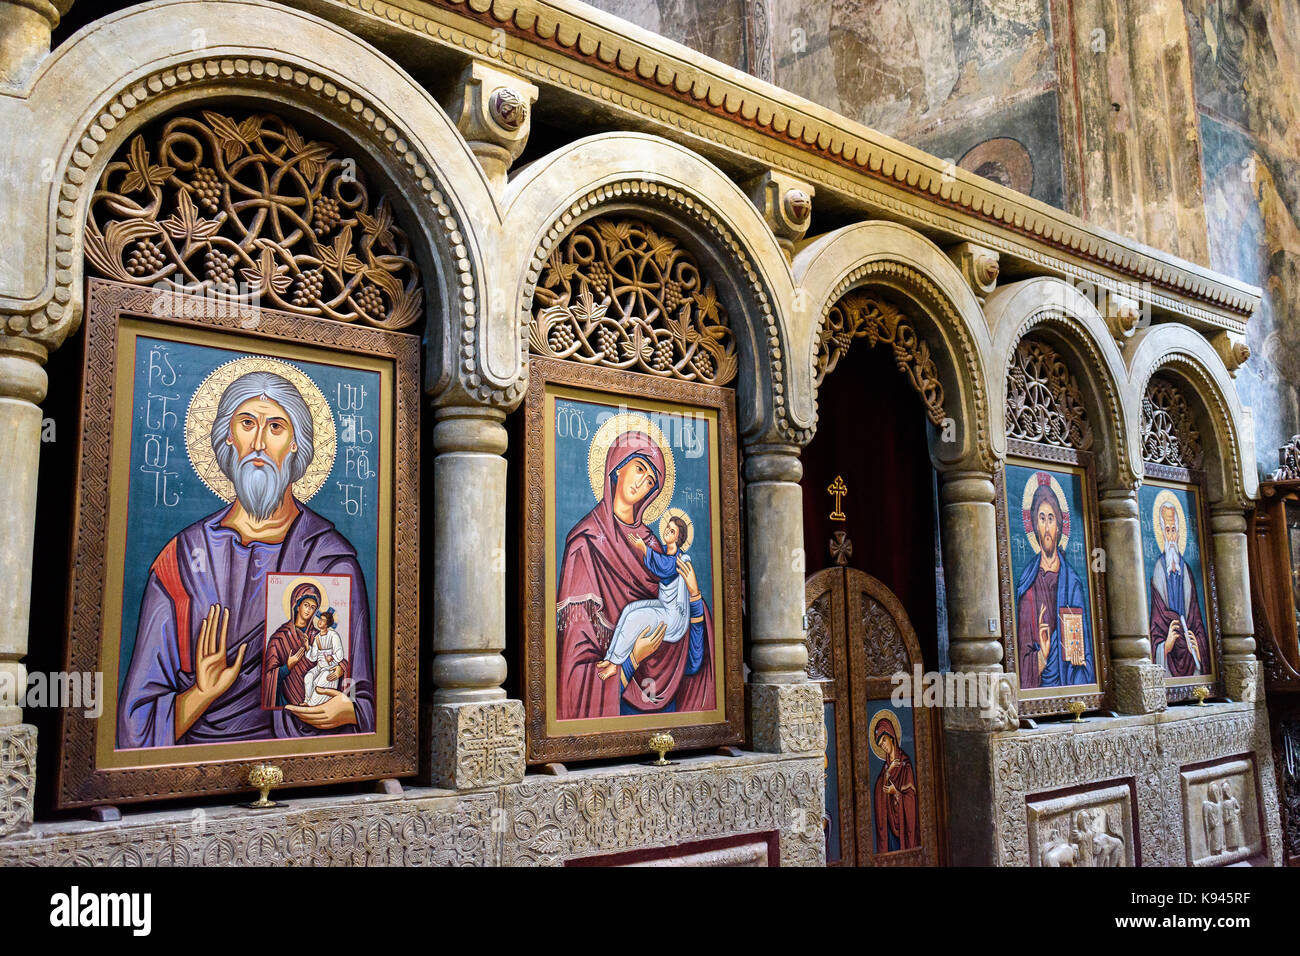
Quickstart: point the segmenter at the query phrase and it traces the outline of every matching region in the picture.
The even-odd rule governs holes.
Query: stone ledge
[[[126,812],[120,821],[66,820],[34,824],[29,831],[0,840],[0,865],[184,866],[189,865],[559,865],[568,859],[751,833],[778,831],[782,865],[824,865],[822,759],[818,756],[744,753],[737,757],[709,755],[683,757],[664,769],[640,763],[579,767],[560,777],[532,774],[519,783],[460,793],[434,788],[412,788],[399,795],[361,794],[296,797],[275,810],[252,811],[236,804]]]

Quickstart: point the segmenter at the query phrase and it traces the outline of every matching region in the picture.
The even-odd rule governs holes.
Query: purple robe
[[[1175,573],[1168,573],[1166,556],[1162,553],[1157,560],[1151,577],[1149,594],[1150,632],[1153,660],[1164,665],[1167,672],[1176,678],[1211,673],[1210,649],[1207,632],[1194,582],[1184,561],[1179,561]],[[1171,650],[1166,647],[1170,622],[1179,619],[1184,622],[1183,635]],[[1194,642],[1197,654],[1193,655],[1190,642]]]
[[[116,746],[121,749],[373,732],[375,728],[374,679],[368,596],[355,549],[331,523],[297,501],[300,512],[282,542],[241,544],[238,532],[220,525],[230,509],[226,508],[187,527],[164,547],[151,567],[141,606],[135,645],[118,705]],[[287,711],[262,708],[262,674],[266,632],[266,576],[273,573],[309,573],[347,576],[352,579],[349,636],[356,725],[318,731]],[[212,603],[230,609],[226,663],[234,662],[240,646],[247,645],[242,667],[231,687],[211,704],[178,741],[175,735],[176,696],[194,685],[194,663],[201,624]]]

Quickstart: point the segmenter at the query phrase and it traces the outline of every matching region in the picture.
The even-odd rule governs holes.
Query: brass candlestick
[[[284,781],[283,772],[279,767],[268,763],[254,765],[250,770],[248,776],[248,783],[260,791],[260,795],[258,800],[247,805],[251,808],[260,809],[275,807],[278,803],[269,799],[271,789]]]
[[[651,765],[658,766],[667,766],[672,763],[666,760],[665,755],[675,744],[675,740],[669,732],[657,732],[650,737],[648,743],[650,750],[658,754],[658,759]]]
[[[1074,715],[1072,722],[1083,722],[1082,715],[1086,709],[1085,703],[1081,700],[1072,700],[1067,705],[1068,710]]]
[[[1203,686],[1195,686],[1192,691],[1192,696],[1196,698],[1199,706],[1205,706],[1206,700],[1210,695],[1209,690]]]

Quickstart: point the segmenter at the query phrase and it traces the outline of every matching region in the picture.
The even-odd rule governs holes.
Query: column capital
[[[504,455],[508,445],[508,436],[504,426],[505,410],[489,406],[469,405],[465,406],[444,406],[434,410],[433,440],[435,452],[440,455],[459,452]]]
[[[1215,505],[1210,508],[1210,526],[1213,534],[1238,534],[1245,535],[1247,528],[1245,513],[1241,508],[1228,505]]]
[[[801,480],[803,472],[802,464],[799,458],[800,450],[798,446],[768,443],[746,446],[743,467],[743,475],[747,482],[766,482],[775,481],[796,483]]]
[[[1099,496],[1099,507],[1100,517],[1103,522],[1110,520],[1137,520],[1140,516],[1136,488],[1117,487],[1108,489]]]
[[[73,0],[0,0],[0,87],[19,88],[29,79],[43,59],[50,53],[52,31],[71,7]]]
[[[939,492],[941,503],[945,505],[966,503],[981,504],[992,504],[996,499],[996,489],[993,474],[972,469],[942,472]]]
[[[48,377],[43,365],[48,353],[40,346],[21,337],[0,335],[0,397],[26,401],[35,405],[44,399],[48,390]]]

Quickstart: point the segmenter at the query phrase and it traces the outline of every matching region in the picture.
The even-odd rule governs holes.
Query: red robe
[[[675,702],[677,712],[713,710],[715,706],[712,618],[706,604],[704,658],[696,673],[687,676],[688,640],[665,644],[640,664],[625,690],[617,673],[602,681],[595,666],[604,659],[621,612],[630,601],[658,598],[658,581],[628,540],[629,533],[646,542],[647,546],[662,551],[660,543],[642,521],[642,515],[661,489],[665,466],[658,444],[641,432],[627,432],[612,444],[606,458],[604,494],[590,513],[574,525],[566,539],[556,600],[558,673],[557,678],[557,718],[562,720],[620,716],[620,698],[640,711],[659,711]],[[629,458],[640,456],[649,463],[659,480],[657,486],[636,505],[635,524],[624,524],[613,514],[614,474]],[[648,678],[659,701],[650,701],[642,690]]]
[[[876,853],[890,852],[889,840],[891,832],[897,842],[897,849],[909,849],[920,845],[917,790],[914,772],[910,759],[900,750],[896,750],[894,759],[881,770],[875,785],[873,802],[876,832]],[[886,783],[892,784],[897,793],[886,794],[885,789]]]

